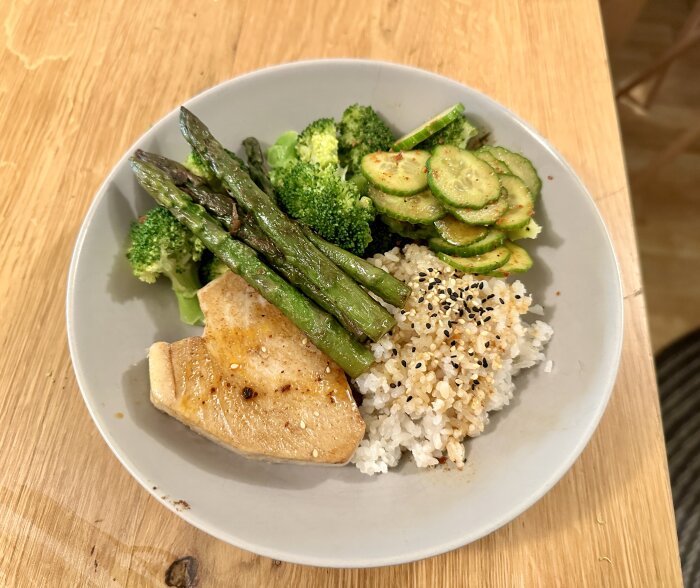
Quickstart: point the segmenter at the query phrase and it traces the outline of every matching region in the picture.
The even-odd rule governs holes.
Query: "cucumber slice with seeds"
[[[510,168],[502,161],[498,159],[489,151],[486,148],[482,147],[473,152],[475,155],[487,163],[499,174],[512,174]]]
[[[502,190],[502,196],[493,202],[479,209],[470,209],[466,208],[456,209],[451,209],[452,215],[462,222],[471,225],[481,225],[479,226],[493,225],[508,209],[507,190]]]
[[[406,197],[390,195],[370,186],[368,193],[378,211],[382,214],[397,220],[418,224],[430,224],[446,215],[447,211],[428,189],[416,195]]]
[[[439,146],[434,151],[427,163],[428,173],[428,184],[435,195],[448,206],[459,208],[469,208],[478,209],[499,198],[501,185],[498,176],[489,165],[477,157],[471,152],[451,146]]]
[[[456,269],[467,273],[480,274],[497,271],[506,264],[511,256],[511,251],[507,248],[502,246],[482,254],[469,257],[459,257],[448,255],[442,252],[437,254],[440,259]]]
[[[397,140],[392,146],[392,151],[398,151],[411,149],[419,143],[423,141],[455,120],[463,113],[464,107],[461,103],[457,103],[432,118],[418,127]]]
[[[533,201],[537,198],[540,193],[542,183],[532,163],[526,158],[518,153],[513,152],[503,147],[497,146],[486,146],[482,147],[489,152],[499,160],[503,162],[510,168],[511,172],[522,180],[530,191]]]
[[[386,193],[401,196],[408,196],[424,191],[427,187],[427,172],[426,163],[430,155],[427,151],[414,150],[396,153],[390,152],[377,152],[368,154],[362,159],[361,166],[362,173],[372,185]]]
[[[455,245],[440,237],[434,237],[428,240],[429,247],[434,251],[462,257],[468,257],[488,252],[500,246],[504,243],[506,236],[504,232],[496,229],[492,229],[482,238],[477,241],[467,245]]]
[[[434,223],[436,229],[440,236],[448,242],[454,245],[468,245],[477,241],[485,237],[488,231],[487,228],[471,226],[463,223],[452,216],[448,215]]]
[[[523,182],[515,175],[504,175],[499,176],[502,185],[507,191],[508,211],[504,214],[496,221],[495,225],[499,228],[506,230],[512,230],[524,227],[528,224],[534,211],[533,201],[529,191]]]
[[[525,249],[511,242],[507,241],[503,246],[508,249],[511,255],[505,264],[494,270],[489,270],[488,275],[495,277],[507,277],[512,273],[521,273],[527,271],[532,267],[533,263],[532,259]]]

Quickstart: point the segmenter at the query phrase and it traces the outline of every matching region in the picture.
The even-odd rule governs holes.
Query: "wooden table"
[[[0,371],[0,586],[161,586],[171,561],[190,554],[199,562],[199,586],[403,586],[409,584],[443,586],[677,586],[681,581],[665,455],[628,190],[597,0],[520,0],[444,2],[347,1],[131,2],[33,2],[17,0],[0,4],[5,37],[0,56],[0,177],[2,186],[0,248],[0,337],[3,355]],[[575,466],[543,500],[513,522],[479,542],[445,555],[405,566],[357,571],[316,569],[274,561],[226,545],[185,524],[150,497],[117,462],[91,422],[76,385],[65,339],[64,300],[67,269],[78,226],[99,184],[126,148],[156,120],[187,98],[219,82],[267,64],[329,56],[368,57],[410,64],[440,73],[484,91],[530,121],[569,159],[594,195],[614,239],[624,281],[626,326],[622,363],[615,391],[599,430]]]

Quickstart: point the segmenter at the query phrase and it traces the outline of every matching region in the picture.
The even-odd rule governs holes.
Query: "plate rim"
[[[602,231],[615,271],[615,313],[613,326],[616,337],[613,360],[604,374],[605,388],[596,411],[592,414],[587,427],[570,453],[544,484],[515,507],[495,518],[493,522],[469,533],[465,532],[460,538],[413,551],[387,557],[342,559],[310,556],[251,543],[244,539],[222,530],[201,519],[192,511],[181,511],[168,501],[161,498],[146,481],[146,476],[118,446],[87,389],[86,377],[79,359],[76,341],[74,297],[78,262],[89,227],[97,210],[117,172],[146,135],[158,131],[179,108],[180,104],[168,111],[154,124],[137,138],[114,164],[98,188],[84,217],[74,243],[66,284],[66,332],[71,361],[80,392],[92,420],[112,453],[135,480],[162,505],[189,524],[227,544],[273,559],[310,566],[337,568],[365,568],[404,564],[443,554],[467,545],[488,535],[512,521],[536,503],[562,479],[578,459],[597,429],[608,404],[618,377],[624,338],[624,304],[622,279],[619,262],[608,228],[592,195],[573,168],[545,137],[513,111],[488,95],[460,81],[422,68],[384,60],[345,58],[320,58],[285,62],[255,69],[223,81],[185,100],[181,104],[189,108],[195,106],[197,102],[229,85],[278,71],[310,67],[360,65],[401,70],[461,86],[489,101],[523,129],[546,150],[549,156],[566,171],[586,196],[586,201]]]

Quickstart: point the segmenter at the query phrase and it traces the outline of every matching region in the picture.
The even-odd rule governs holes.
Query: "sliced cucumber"
[[[440,236],[448,242],[454,245],[468,245],[477,241],[485,237],[488,232],[487,228],[471,226],[464,223],[454,218],[453,216],[448,215],[434,222],[434,224]]]
[[[499,174],[512,174],[510,168],[503,162],[498,159],[489,151],[484,147],[482,147],[473,152],[475,155],[487,163]]]
[[[542,228],[532,217],[528,224],[522,228],[509,231],[507,231],[508,238],[512,241],[529,238],[530,240],[535,238],[542,232]]]
[[[510,250],[505,247],[498,247],[486,253],[468,257],[457,257],[438,252],[438,257],[443,261],[455,268],[466,273],[481,274],[497,271],[506,264],[511,256]]]
[[[438,235],[434,225],[425,224],[415,225],[407,222],[394,219],[385,215],[380,215],[380,219],[388,227],[391,232],[403,237],[416,240],[425,240]]]
[[[498,247],[504,243],[506,236],[504,232],[496,229],[491,229],[486,236],[473,243],[466,245],[455,245],[450,243],[441,237],[434,237],[428,240],[429,247],[434,251],[457,256],[468,257],[488,252]]]
[[[499,160],[503,162],[510,168],[511,172],[522,180],[530,191],[533,200],[539,196],[542,183],[532,163],[526,158],[520,154],[499,146],[485,146],[482,148],[487,150]]]
[[[478,209],[499,198],[501,185],[498,176],[490,166],[470,152],[451,146],[439,146],[434,151],[427,164],[428,170],[428,182],[431,189],[436,196],[447,205],[459,208],[469,208]]]
[[[402,196],[407,196],[419,193],[427,188],[427,172],[426,163],[430,155],[427,151],[414,150],[396,153],[390,152],[377,152],[368,154],[362,159],[361,166],[362,174],[376,187],[385,193]]]
[[[455,209],[451,209],[451,213],[459,220],[470,225],[482,225],[480,226],[493,225],[508,209],[507,190],[502,190],[503,195],[493,202],[479,209],[471,209],[465,208]]]
[[[457,103],[432,118],[418,127],[397,140],[392,147],[392,151],[398,151],[411,149],[419,143],[443,128],[451,122],[457,119],[465,109],[461,103]]]
[[[496,277],[507,277],[512,273],[521,273],[527,271],[532,267],[533,263],[532,259],[525,249],[511,242],[506,241],[504,247],[509,250],[511,255],[505,264],[494,270],[489,270],[489,275]]]
[[[499,218],[495,223],[497,227],[506,230],[512,230],[521,228],[526,226],[529,222],[534,210],[533,202],[529,191],[522,180],[515,176],[505,174],[499,176],[502,186],[507,190],[508,211]]]
[[[447,211],[428,189],[416,195],[406,197],[390,195],[370,186],[368,194],[378,211],[382,214],[397,220],[418,224],[430,224],[446,215]]]

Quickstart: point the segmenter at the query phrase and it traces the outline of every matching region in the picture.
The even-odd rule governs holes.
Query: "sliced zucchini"
[[[508,238],[512,241],[529,238],[530,240],[535,238],[542,232],[542,228],[532,217],[528,224],[522,228],[509,231],[507,231]]]
[[[415,150],[396,153],[390,152],[377,152],[368,154],[362,159],[361,166],[362,173],[370,183],[385,193],[401,196],[407,196],[419,193],[427,188],[427,172],[426,163],[430,155],[427,151]]]
[[[503,162],[498,159],[489,151],[484,147],[482,147],[473,152],[475,155],[487,163],[499,174],[512,174],[510,168]]]
[[[493,202],[479,209],[471,209],[465,208],[455,209],[451,209],[452,215],[464,223],[471,225],[493,225],[508,209],[507,191],[502,190],[503,195]]]
[[[526,226],[529,222],[534,210],[533,202],[529,191],[523,182],[517,176],[504,174],[499,176],[502,186],[507,190],[508,211],[504,214],[496,221],[495,225],[500,228],[506,230],[512,230],[521,228]]]
[[[426,224],[415,225],[404,221],[400,221],[384,215],[380,215],[381,220],[388,228],[391,232],[403,237],[416,240],[425,240],[438,235],[434,225]]]
[[[398,139],[392,146],[392,151],[398,151],[411,149],[419,143],[443,128],[451,122],[455,120],[461,115],[464,110],[463,104],[457,103],[440,113],[410,132]]]
[[[454,218],[453,216],[448,215],[434,222],[434,224],[439,235],[448,242],[454,245],[468,245],[477,241],[485,237],[488,232],[488,229],[481,227],[470,226]]]
[[[511,252],[508,248],[501,246],[488,252],[470,257],[459,257],[448,255],[442,252],[437,254],[440,259],[455,268],[466,273],[481,274],[497,271],[506,264],[511,256]]]
[[[496,229],[492,229],[482,238],[477,241],[467,245],[455,245],[450,243],[441,237],[434,237],[428,240],[429,247],[434,251],[462,257],[468,257],[488,252],[500,246],[504,243],[506,236],[504,232]]]
[[[382,214],[398,220],[416,224],[430,224],[446,215],[447,211],[428,189],[421,193],[411,196],[396,196],[385,193],[370,185],[368,193],[378,211]]]
[[[507,241],[503,246],[509,250],[511,255],[505,264],[494,270],[489,270],[488,275],[496,277],[507,277],[512,273],[521,273],[527,271],[532,267],[533,263],[532,259],[525,249],[511,242]]]
[[[435,195],[448,206],[459,208],[469,208],[478,209],[499,198],[501,185],[498,176],[490,166],[470,152],[451,146],[439,146],[434,151],[427,164],[428,172],[428,184]]]
[[[498,159],[506,164],[510,169],[512,174],[516,175],[523,181],[530,191],[533,200],[539,196],[542,183],[532,163],[526,158],[520,154],[499,146],[484,146],[483,149],[486,149]]]

